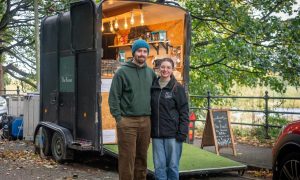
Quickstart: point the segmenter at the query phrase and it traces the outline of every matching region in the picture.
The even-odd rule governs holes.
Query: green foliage
[[[275,115],[277,116],[270,116],[268,120],[270,125],[284,126],[285,125],[289,122],[288,120],[284,118],[279,116],[280,115]],[[265,133],[265,128],[263,127],[258,127],[253,130],[252,135],[256,136],[259,139],[264,139],[266,134]],[[269,128],[269,129],[268,133],[271,138],[277,138],[281,130],[280,128]]]
[[[266,131],[264,127],[262,126],[258,127],[246,128],[236,128],[238,127],[233,128],[234,135],[237,137],[252,137],[259,140],[260,142],[264,142],[266,138]],[[288,124],[289,121],[286,119],[277,115],[275,116],[270,116],[269,119],[269,124],[272,125],[283,126],[287,124]],[[281,128],[277,128],[273,127],[275,128],[269,128],[268,135],[269,135],[271,139],[277,139],[278,136],[281,130]]]
[[[278,92],[285,92],[288,85],[296,87],[300,87],[300,26],[299,9],[293,10],[296,0],[288,0],[284,1],[278,0],[254,0],[250,1],[242,0],[235,1],[229,0],[181,0],[180,4],[184,5],[191,13],[193,17],[192,26],[192,38],[190,84],[190,93],[193,94],[205,95],[208,90],[213,95],[222,95],[232,93],[232,87],[236,85],[241,86],[253,87],[260,86],[267,86]],[[33,13],[32,9],[33,1],[23,0],[13,0],[14,7],[18,7],[23,6],[16,13],[8,14],[10,27],[0,29],[0,41],[4,43],[0,47],[11,47],[15,41],[20,42],[20,45],[15,46],[7,61],[18,64],[18,67],[25,66],[22,70],[26,72],[26,77],[33,78],[35,73],[34,44],[34,32]],[[53,15],[65,11],[69,8],[69,3],[74,0],[39,0],[39,11],[40,19],[46,16]],[[283,19],[275,15],[275,13],[285,13],[291,15],[296,13],[296,16],[289,19]],[[6,11],[6,3],[0,3],[0,17],[1,23]],[[19,17],[23,17],[21,25],[17,23]],[[194,104],[197,105],[202,102],[195,101]],[[219,101],[220,104],[227,103],[223,101]]]
[[[239,137],[251,137],[252,135],[251,130],[249,129],[233,128],[233,132],[234,136]]]
[[[39,7],[40,11],[40,15],[41,17],[54,15],[62,12],[66,12],[69,8],[70,2],[76,1],[74,0],[62,0],[56,1],[44,0],[40,2]]]
[[[291,15],[293,12],[292,6],[296,3],[295,0],[284,1],[276,0],[261,1],[257,0],[253,1],[210,0],[210,1],[189,0],[184,2],[186,7],[192,14],[192,42],[190,82],[190,93],[204,95],[208,90],[214,95],[230,94],[234,85],[253,87],[259,86],[268,87],[278,92],[285,92],[288,85],[299,87],[300,83],[300,48],[299,44],[300,34],[299,30],[300,26],[299,9],[293,13],[298,13],[295,17],[284,20],[273,13],[287,13]]]
[[[9,74],[9,78],[13,78],[19,80],[21,85],[25,83],[29,85],[34,88],[36,87],[36,70],[35,47],[35,30],[34,13],[33,9],[34,5],[34,1],[24,0],[11,0],[4,3],[0,3],[0,57],[1,57],[0,61],[3,66],[4,73]],[[40,20],[47,16],[54,15],[64,11],[68,10],[70,0],[38,0],[38,4],[39,18]],[[5,79],[4,82],[8,83],[11,82]],[[27,87],[26,85],[21,87]]]

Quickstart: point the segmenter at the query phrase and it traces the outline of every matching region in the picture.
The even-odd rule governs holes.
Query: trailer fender
[[[40,128],[41,127],[46,127],[56,132],[59,132],[63,138],[64,140],[65,148],[67,151],[67,147],[72,144],[73,140],[73,137],[70,131],[67,129],[63,127],[53,123],[49,122],[39,122],[39,123],[36,128],[34,134],[34,139],[36,138],[36,134],[37,135]],[[67,159],[67,153],[65,153],[65,157],[63,158]]]

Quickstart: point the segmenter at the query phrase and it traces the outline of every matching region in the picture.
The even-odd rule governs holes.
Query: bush
[[[275,115],[277,116],[269,116],[269,125],[274,125],[281,126],[285,125],[289,122],[288,120],[284,118],[279,116],[280,115]],[[253,133],[251,133],[259,139],[265,139],[266,136],[265,127],[258,127],[253,129]],[[275,128],[269,128],[268,134],[272,139],[276,139],[278,136],[281,130],[281,128],[277,128],[273,127]]]

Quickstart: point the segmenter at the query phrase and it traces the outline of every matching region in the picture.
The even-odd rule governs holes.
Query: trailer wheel
[[[62,158],[66,156],[65,155],[66,152],[64,140],[60,133],[56,132],[55,132],[52,138],[51,148],[52,150],[52,154],[54,158],[57,162],[61,163],[65,160]]]
[[[51,154],[51,141],[50,143],[51,138],[51,134],[50,130],[49,130],[46,128],[42,128],[42,134],[41,134],[43,141],[42,141],[43,143],[42,148],[43,148],[42,150],[44,155],[46,156],[50,156]],[[35,147],[36,152],[39,152],[39,147],[35,146],[36,148]],[[38,141],[39,143],[39,139],[37,139],[38,136],[35,137],[35,142]]]

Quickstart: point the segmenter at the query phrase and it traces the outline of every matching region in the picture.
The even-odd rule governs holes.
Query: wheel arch
[[[273,160],[273,168],[272,166],[273,172],[273,177],[277,177],[278,173],[278,170],[280,162],[284,159],[284,156],[290,153],[295,152],[300,152],[300,144],[299,144],[295,142],[289,142],[285,144],[281,147],[276,155]]]

